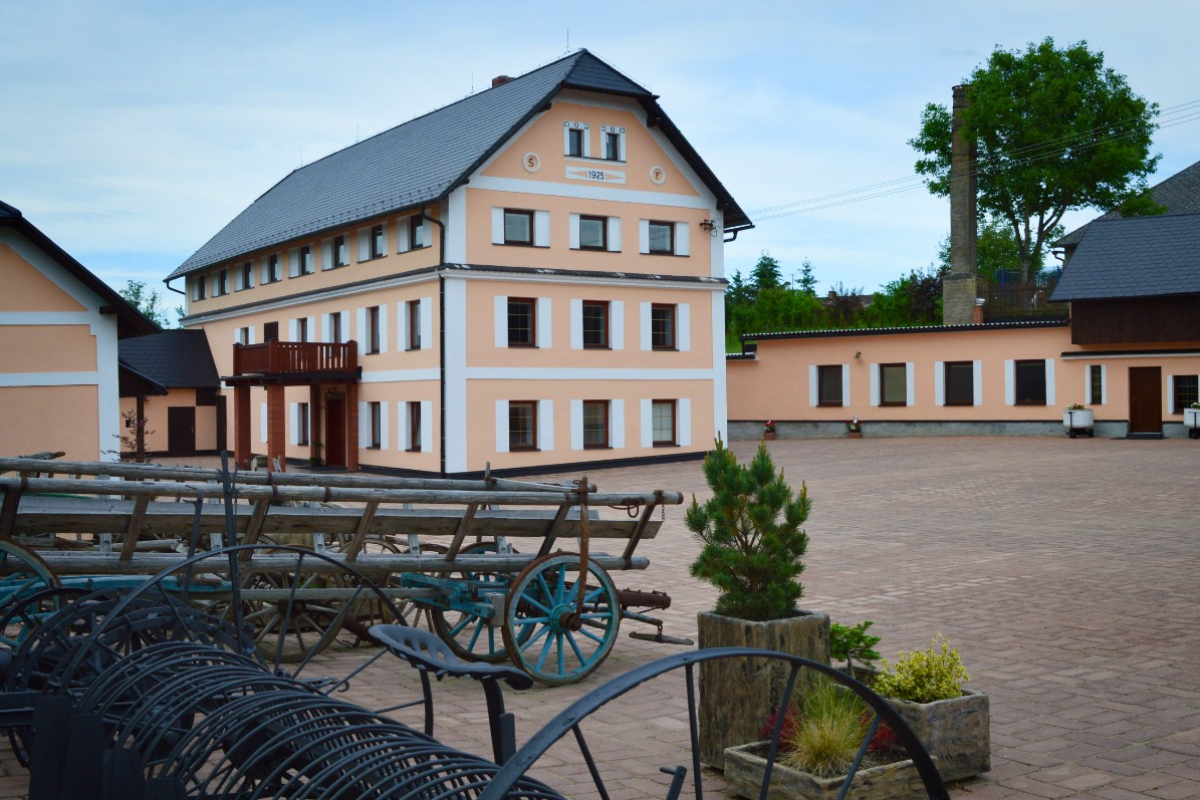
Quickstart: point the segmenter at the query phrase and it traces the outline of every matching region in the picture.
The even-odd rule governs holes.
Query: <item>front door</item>
[[[326,395],[325,410],[325,464],[329,466],[346,467],[346,398],[344,394],[330,393]]]
[[[1130,433],[1162,433],[1162,383],[1160,367],[1132,367],[1129,371],[1130,401]]]
[[[168,412],[168,455],[175,456],[189,456],[195,454],[195,421],[196,411],[195,407],[169,407]]]

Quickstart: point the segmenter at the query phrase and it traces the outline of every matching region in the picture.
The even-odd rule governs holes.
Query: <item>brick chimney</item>
[[[971,324],[980,321],[975,310],[977,267],[977,179],[975,174],[976,148],[974,142],[968,142],[961,134],[963,112],[969,107],[968,85],[953,86],[952,148],[950,181],[951,221],[951,272],[943,279],[943,317],[945,325]]]
[[[513,80],[512,76],[504,75],[493,77],[491,84],[491,88],[495,88]]]

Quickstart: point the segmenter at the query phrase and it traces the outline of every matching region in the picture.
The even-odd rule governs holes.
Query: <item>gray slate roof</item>
[[[1200,214],[1173,214],[1169,215],[1122,219],[1098,220],[1092,223],[1064,270],[1050,301],[1063,301],[1158,296],[1200,293]]]
[[[186,330],[172,329],[153,334],[120,340],[118,344],[118,357],[121,365],[154,382],[168,388],[219,388],[220,378],[209,345],[207,336],[203,330]]]
[[[1200,213],[1200,161],[1190,166],[1152,187],[1150,191],[1155,202],[1167,208],[1169,214],[1185,214]],[[1068,247],[1080,243],[1091,222],[1069,233],[1054,243],[1053,247]],[[1112,210],[1097,218],[1095,222],[1122,218],[1118,211]]]
[[[383,132],[293,171],[244,210],[173,272],[167,281],[253,251],[383,214],[411,208],[440,199],[458,186],[564,87],[635,97],[716,195],[725,212],[725,230],[751,227],[749,219],[656,103],[657,97],[584,49],[500,85],[478,93]]]

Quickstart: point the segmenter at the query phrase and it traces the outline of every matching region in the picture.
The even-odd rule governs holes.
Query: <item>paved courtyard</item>
[[[1196,491],[1200,443],[1181,439],[1151,442],[1016,437],[775,441],[771,452],[795,485],[806,480],[813,502],[803,604],[844,623],[872,619],[885,656],[925,644],[939,632],[960,648],[974,687],[991,694],[993,770],[985,777],[951,786],[955,798],[1200,798],[1200,630],[1192,623],[1200,598],[1200,492]],[[667,778],[657,768],[689,763],[683,683],[678,678],[641,689],[589,719],[584,727],[615,799],[665,796]],[[714,591],[686,574],[697,548],[682,523],[682,508],[670,508],[660,534],[639,551],[652,559],[649,571],[615,576],[618,587],[665,589],[676,601],[664,614],[670,634],[695,637],[695,614],[712,606]],[[574,686],[506,694],[521,743],[573,700],[617,674],[680,649],[626,638],[637,626],[627,622],[612,655],[589,680]],[[482,693],[471,683],[437,683],[438,738],[468,751],[490,754]],[[699,463],[589,471],[601,490],[666,488],[706,496]],[[371,708],[385,707],[415,696],[414,673],[389,656],[362,673],[344,697]],[[553,750],[535,773],[569,796],[595,796],[573,744]],[[346,674],[368,651],[346,650],[322,657],[314,672]],[[0,798],[23,796],[27,779],[7,757]],[[706,775],[706,790],[720,787],[719,775]],[[754,445],[738,441],[734,450],[747,457]]]

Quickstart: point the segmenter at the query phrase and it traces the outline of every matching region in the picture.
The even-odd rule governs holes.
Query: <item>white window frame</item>
[[[564,131],[563,135],[564,155],[568,157],[576,157],[591,158],[590,138],[590,131],[588,123],[572,121],[564,121]],[[570,154],[570,130],[581,130],[582,144],[581,153],[578,157]]]
[[[601,125],[601,129],[600,152],[597,158],[615,163],[627,163],[627,141],[626,128],[622,126]],[[614,161],[606,157],[606,144],[609,133],[617,135],[618,147],[618,158]]]

